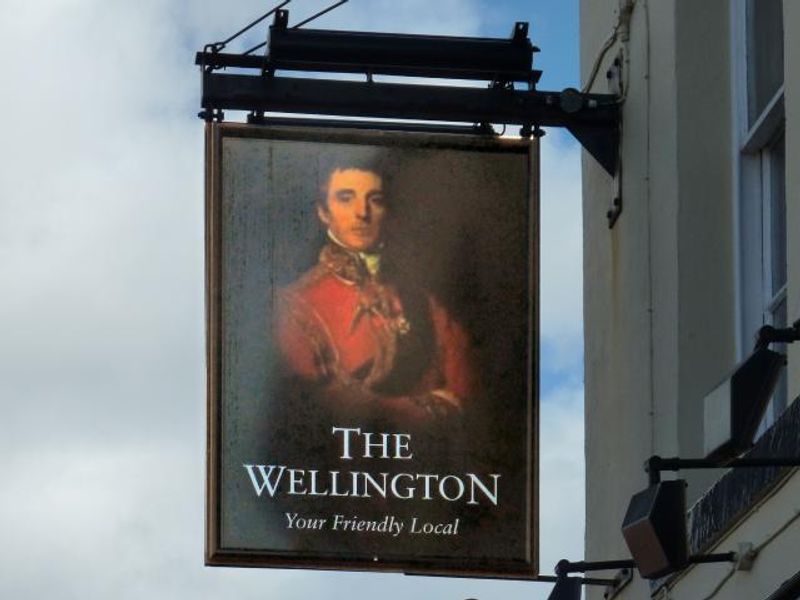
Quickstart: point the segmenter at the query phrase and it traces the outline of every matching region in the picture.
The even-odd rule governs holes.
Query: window
[[[746,54],[747,70],[746,74],[748,101],[747,107],[748,125],[753,127],[783,84],[783,24],[782,15],[783,11],[782,0],[746,0],[745,6],[746,34]]]
[[[734,0],[734,80],[737,97],[736,107],[737,151],[740,288],[740,356],[744,356],[751,352],[756,331],[765,323],[784,328],[787,324],[787,290],[785,170],[784,101],[783,83],[784,61],[783,0]],[[787,406],[787,383],[784,371],[762,425],[762,431],[774,422]],[[784,353],[786,348],[775,347]]]

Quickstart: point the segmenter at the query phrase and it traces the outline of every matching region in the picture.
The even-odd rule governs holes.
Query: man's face
[[[386,211],[384,203],[382,181],[381,177],[374,172],[357,169],[336,169],[330,175],[325,205],[317,207],[319,218],[327,225],[330,231],[337,240],[349,248],[358,251],[368,251],[374,249],[380,242],[382,225]]]

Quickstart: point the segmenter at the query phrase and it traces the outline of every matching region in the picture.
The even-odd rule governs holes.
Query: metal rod
[[[264,64],[264,58],[260,56],[249,56],[248,51],[242,54],[198,52],[195,57],[195,65],[211,67],[215,69],[225,67],[231,67],[261,69]],[[262,46],[266,45],[266,41],[260,45]],[[252,50],[259,48],[255,47]]]
[[[241,56],[249,56],[254,52],[259,49],[262,48],[267,45],[267,41],[265,41],[252,47],[244,52]],[[259,57],[253,57],[256,58],[263,64],[263,58]]]
[[[229,43],[256,25],[262,22],[271,15],[284,6],[290,3],[293,0],[283,0],[282,2],[260,17],[245,27],[222,42],[217,42],[211,45],[220,49],[225,47]]]
[[[484,127],[477,125],[456,125],[421,123],[405,123],[385,121],[376,121],[306,118],[298,118],[274,116],[254,117],[248,116],[248,123],[267,125],[297,127],[311,127],[322,128],[326,127],[350,129],[378,129],[386,131],[403,131],[419,133],[458,134],[474,135],[479,134],[496,135],[490,126]]]
[[[315,14],[303,21],[293,26],[292,29],[297,29],[310,22],[318,18],[340,6],[346,3],[349,0],[340,0],[332,5]]]
[[[581,573],[589,571],[596,571],[618,569],[630,569],[638,567],[633,559],[626,559],[606,561],[581,561],[571,562],[565,559],[563,559],[556,564],[555,571],[559,577],[572,573]],[[727,562],[736,562],[736,552],[728,552],[726,553],[720,553],[701,555],[693,555],[688,558],[688,564],[701,564]]]
[[[593,578],[587,578],[583,577],[585,578],[580,578],[583,585],[587,585],[610,586],[616,585],[617,581],[613,579]]]
[[[583,561],[571,562],[566,560],[562,560],[558,562],[555,568],[556,573],[562,575],[570,573],[606,570],[632,568],[636,566],[632,559],[621,559],[623,560],[599,561],[590,561],[592,562]]]
[[[221,109],[378,118],[410,119],[476,123],[537,124],[541,126],[592,127],[611,129],[617,127],[619,107],[612,95],[588,95],[585,107],[569,114],[560,107],[558,92],[507,90],[490,90],[478,88],[381,83],[367,83],[349,81],[240,75],[204,72],[202,106],[207,109]]]
[[[611,586],[615,585],[616,580],[612,579],[598,578],[587,578],[579,578],[584,585]],[[534,581],[550,583],[555,583],[560,580],[559,576],[543,575],[537,575]]]
[[[649,458],[645,464],[645,471],[649,474],[650,485],[657,484],[660,480],[660,471],[679,471],[683,469],[703,469],[736,468],[783,467],[800,467],[800,457],[739,458],[723,464],[713,459],[683,459],[678,457],[664,458],[656,455]]]

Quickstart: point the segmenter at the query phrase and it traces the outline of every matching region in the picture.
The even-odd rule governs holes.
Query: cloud
[[[485,19],[482,3],[477,0],[440,0],[434,3],[424,0],[405,0],[401,3],[391,0],[352,0],[308,24],[307,28],[446,35],[477,35]],[[202,44],[224,40],[280,2],[262,3],[251,1],[237,3],[235,12],[227,4],[206,0],[191,0],[166,9],[171,13],[170,23],[180,22],[186,39],[193,49],[199,49]],[[284,7],[290,14],[289,26],[293,26],[334,3],[334,0],[295,0]],[[227,52],[241,52],[265,40],[265,27],[274,21],[271,17],[230,43]]]
[[[584,476],[583,389],[578,383],[559,387],[543,397],[541,404],[540,450],[541,472],[540,500],[541,504],[541,545],[543,556],[543,572],[549,572],[560,558],[579,560],[583,555]]]
[[[14,61],[10,78],[26,92],[13,97],[11,109],[17,118],[10,120],[0,153],[4,174],[0,181],[0,277],[14,284],[14,292],[0,299],[3,314],[10,324],[0,342],[0,370],[6,395],[19,406],[5,421],[10,430],[5,443],[17,442],[40,421],[53,427],[42,442],[62,444],[70,435],[139,436],[158,422],[165,432],[192,422],[181,417],[196,412],[202,388],[202,126],[186,109],[196,87],[196,76],[172,49],[171,25],[164,20],[166,3],[81,2],[64,0],[45,11],[40,5],[25,5],[18,23],[2,32],[12,46],[26,49],[30,61]]]
[[[473,597],[544,598],[548,589],[546,585],[360,574],[209,568],[202,567],[202,473],[203,437],[197,435],[110,444],[97,443],[85,436],[59,448],[45,446],[43,451],[32,445],[6,462],[0,500],[0,518],[6,542],[0,550],[0,561],[9,566],[0,584],[3,597],[113,598],[123,600],[145,597],[156,599],[236,597],[246,599],[281,597],[287,600],[335,596],[332,590],[357,589],[359,597],[403,598],[410,594],[459,598]],[[543,402],[541,522],[542,573],[549,573],[559,558],[577,559],[582,553],[583,476],[582,409],[581,392],[578,388],[561,391]],[[46,565],[47,577],[40,577]]]
[[[540,243],[541,253],[540,312],[542,347],[548,349],[542,356],[547,368],[563,372],[582,368],[582,339],[583,335],[582,316],[582,215],[581,200],[580,147],[566,132],[552,128],[542,140],[541,165],[541,206]]]

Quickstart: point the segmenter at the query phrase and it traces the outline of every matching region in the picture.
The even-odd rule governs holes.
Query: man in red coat
[[[287,371],[313,389],[329,411],[354,416],[377,416],[397,424],[413,425],[433,421],[440,423],[463,414],[476,394],[476,373],[470,344],[464,330],[433,297],[411,285],[402,286],[385,273],[382,254],[385,224],[392,211],[392,202],[384,196],[384,177],[372,167],[342,166],[332,170],[317,204],[317,215],[328,230],[328,241],[321,251],[318,264],[278,294],[277,340]]]

